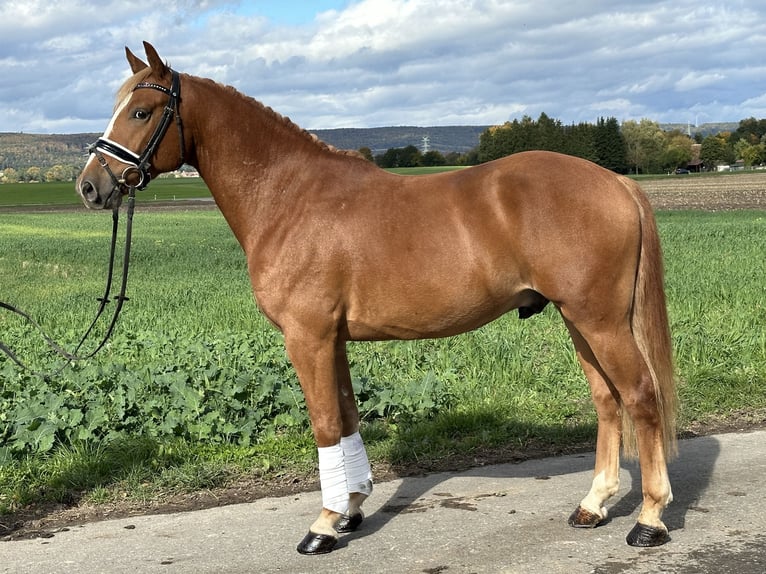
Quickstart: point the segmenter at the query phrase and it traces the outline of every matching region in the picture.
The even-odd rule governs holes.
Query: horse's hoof
[[[627,536],[626,540],[629,545],[637,547],[650,547],[659,546],[669,541],[670,537],[666,529],[647,526],[637,522],[636,524]]]
[[[585,509],[580,506],[578,506],[576,510],[571,514],[568,520],[569,525],[576,528],[595,528],[603,519],[602,517]]]
[[[307,555],[316,555],[330,553],[334,548],[338,541],[337,537],[326,534],[318,534],[310,531],[297,546],[297,550],[300,554]]]
[[[335,530],[340,533],[347,533],[355,531],[361,524],[365,516],[360,512],[352,515],[343,515],[340,517],[335,525]]]

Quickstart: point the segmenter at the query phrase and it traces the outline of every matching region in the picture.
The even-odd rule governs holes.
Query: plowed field
[[[648,195],[655,209],[682,209],[716,211],[739,209],[757,209],[766,210],[766,171],[760,171],[712,176],[682,175],[661,179],[640,181],[640,185]]]

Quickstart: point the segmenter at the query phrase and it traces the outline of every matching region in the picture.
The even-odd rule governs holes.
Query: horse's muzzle
[[[99,191],[98,185],[88,179],[84,179],[78,182],[77,190],[82,199],[85,206],[91,209],[110,209],[119,207],[123,195],[120,189],[111,186],[108,194],[104,198]]]

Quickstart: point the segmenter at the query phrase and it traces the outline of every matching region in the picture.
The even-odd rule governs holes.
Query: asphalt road
[[[636,464],[623,464],[620,491],[611,503],[609,522],[593,530],[571,529],[565,521],[589,487],[594,456],[575,455],[479,468],[459,473],[442,473],[379,484],[365,506],[369,515],[358,532],[345,535],[331,555],[300,556],[294,549],[319,510],[321,498],[317,492],[199,511],[167,515],[135,517],[73,527],[50,538],[0,543],[0,572],[45,574],[116,573],[256,573],[467,574],[471,573],[574,574],[583,573],[606,574],[662,572],[682,574],[716,573],[763,574],[766,568],[766,431],[711,436],[680,441],[680,456],[669,468],[675,499],[664,515],[673,540],[660,548],[638,549],[627,546],[624,539],[636,519],[641,496]]]

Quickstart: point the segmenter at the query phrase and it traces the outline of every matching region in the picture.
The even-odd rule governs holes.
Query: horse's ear
[[[127,59],[134,74],[146,68],[147,64],[145,63],[131,52],[131,51],[126,45],[125,50]]]
[[[162,77],[168,75],[169,69],[165,63],[162,60],[153,46],[145,41],[143,42],[149,65],[155,73]]]

